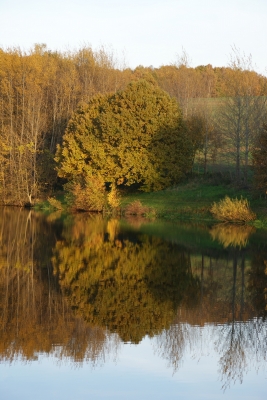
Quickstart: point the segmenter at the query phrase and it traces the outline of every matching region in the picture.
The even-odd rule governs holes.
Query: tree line
[[[115,147],[107,144],[104,155],[114,153],[108,160],[113,162],[114,177],[106,177],[111,165],[108,161],[104,167],[105,183],[131,182],[140,184],[144,190],[156,190],[176,182],[197,164],[207,173],[211,165],[234,165],[234,179],[239,183],[247,183],[252,150],[265,119],[266,109],[267,78],[255,72],[251,65],[251,60],[237,53],[229,66],[220,68],[209,65],[193,68],[188,65],[186,59],[182,58],[175,64],[156,68],[139,66],[133,70],[119,65],[112,52],[102,48],[94,51],[89,45],[75,51],[61,52],[48,50],[46,45],[38,44],[28,51],[23,51],[19,48],[0,49],[0,200],[1,204],[30,205],[50,195],[58,181],[58,171],[62,169],[62,164],[57,165],[55,159],[57,146],[67,141],[73,120],[92,104],[99,102],[98,111],[102,113],[100,128],[113,127],[113,135],[120,125],[135,122],[136,126],[128,129],[127,140],[120,149],[125,157],[118,162],[120,156]],[[134,139],[137,145],[136,131],[150,126],[154,129],[153,140],[148,143],[149,133],[144,137],[139,137],[147,143],[138,145],[146,151],[146,159],[150,158],[150,163],[143,163],[144,176],[141,172],[140,153],[132,151]],[[152,103],[155,98],[162,98],[174,112],[168,115],[170,127],[163,120],[159,123],[155,118],[158,105]],[[149,106],[144,114],[139,114],[139,123],[131,111],[125,112],[130,101],[136,113],[137,97],[143,91]],[[124,171],[131,162],[136,179],[130,177],[133,171]],[[103,144],[98,136],[97,150]],[[124,139],[121,133],[120,145]],[[141,128],[142,118],[145,122]],[[74,182],[81,185],[85,182]],[[58,150],[57,157],[61,156]]]

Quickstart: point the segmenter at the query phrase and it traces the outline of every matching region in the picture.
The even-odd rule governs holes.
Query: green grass
[[[166,189],[161,191],[148,193],[137,192],[131,193],[127,192],[121,193],[121,207],[123,212],[126,206],[134,201],[139,200],[145,208],[146,206],[151,210],[147,213],[147,217],[151,219],[157,218],[171,221],[186,220],[213,222],[215,221],[210,212],[210,209],[213,203],[221,200],[226,196],[239,199],[242,197],[248,200],[251,208],[256,213],[257,219],[252,224],[258,228],[267,228],[267,199],[265,195],[261,198],[255,197],[253,191],[237,188],[231,184],[215,184],[213,180],[204,180],[201,176],[198,178],[193,178],[186,183],[182,183],[174,187]],[[48,201],[45,201],[36,205],[35,209],[49,214],[53,211]],[[53,196],[62,203],[64,209],[67,210],[65,197],[63,192],[58,192]]]
[[[48,200],[46,198],[46,200],[39,202],[33,206],[36,211],[41,211],[48,214],[55,211],[54,207],[50,204]],[[59,192],[52,195],[50,196],[53,197],[62,204],[62,209],[66,209],[66,201],[64,192]]]
[[[170,220],[183,219],[206,220],[213,220],[209,210],[214,202],[217,202],[227,196],[231,198],[246,198],[250,203],[253,210],[257,213],[257,211],[262,211],[258,219],[267,218],[266,209],[264,209],[264,202],[267,209],[267,204],[266,200],[254,200],[251,192],[247,190],[240,190],[231,185],[213,185],[202,182],[191,181],[191,182],[185,184],[181,184],[175,187],[161,191],[149,193],[141,193],[125,194],[122,198],[122,209],[128,204],[136,200],[140,200],[143,205],[153,210],[157,217]]]

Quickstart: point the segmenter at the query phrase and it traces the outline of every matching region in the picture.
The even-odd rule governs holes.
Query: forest
[[[162,66],[158,68],[139,66],[133,70],[119,65],[112,52],[104,48],[95,51],[89,46],[66,52],[50,51],[45,44],[37,44],[27,51],[18,48],[0,49],[0,203],[4,205],[31,206],[46,199],[63,186],[80,209],[102,210],[107,191],[111,202],[116,203],[116,189],[127,186],[149,192],[163,189],[178,183],[196,170],[204,175],[216,171],[222,175],[227,172],[231,180],[239,187],[246,187],[251,184],[251,174],[255,173],[254,188],[265,194],[267,185],[267,141],[266,114],[267,78],[254,71],[251,58],[243,55],[235,49],[231,61],[227,67],[214,67],[210,65],[190,67],[185,56],[180,57],[176,64]],[[88,197],[97,200],[88,203]]]

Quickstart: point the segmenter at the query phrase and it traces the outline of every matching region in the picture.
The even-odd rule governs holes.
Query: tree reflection
[[[247,272],[247,278],[245,284],[245,267],[244,252],[235,250],[233,256],[232,303],[232,310],[227,323],[218,327],[218,340],[216,344],[218,351],[221,355],[219,363],[219,369],[223,383],[223,389],[228,388],[231,383],[238,381],[242,383],[244,374],[251,368],[253,362],[258,363],[266,361],[267,347],[267,327],[265,321],[260,317],[264,311],[264,304],[261,303],[260,307],[254,307],[258,304],[258,299],[263,297],[264,290],[262,286],[266,286],[266,280],[264,264],[259,262],[258,257],[256,262],[252,261]],[[257,273],[257,280],[261,285],[251,285],[251,280],[255,274],[254,269],[259,269],[261,264],[261,274]],[[254,317],[245,322],[246,318],[246,309],[250,306],[254,311]],[[238,286],[237,276],[238,266],[241,271],[241,278]],[[237,297],[239,292],[239,300]],[[254,252],[251,254],[258,254]]]
[[[188,311],[185,306],[179,307],[176,318],[170,329],[163,331],[156,339],[156,353],[168,361],[169,366],[176,372],[180,367],[185,354],[191,352],[195,358],[199,350],[208,349],[212,342],[214,350],[220,354],[219,369],[224,390],[228,388],[231,384],[238,381],[242,383],[244,375],[253,366],[257,368],[264,365],[267,359],[267,324],[265,320],[265,312],[266,302],[265,293],[267,285],[265,261],[266,257],[266,251],[254,253],[251,264],[246,266],[245,259],[245,254],[243,250],[235,249],[229,254],[231,258],[231,265],[226,259],[226,275],[219,286],[218,282],[223,275],[219,272],[220,264],[216,264],[217,268],[211,276],[211,265],[217,261],[210,258],[207,266],[203,255],[201,259],[201,267],[199,272],[201,283],[201,297],[197,305]],[[207,324],[213,321],[210,335],[207,334]]]
[[[218,339],[215,344],[218,346],[218,351],[221,355],[219,362],[219,370],[223,384],[223,390],[229,388],[231,384],[237,381],[242,383],[244,375],[252,368],[256,368],[264,365],[267,360],[267,323],[260,318],[257,318],[253,320],[245,322],[233,321],[232,324],[228,324],[218,327]]]
[[[94,366],[105,362],[109,356],[116,357],[122,342],[139,343],[146,335],[155,336],[155,352],[166,360],[174,372],[178,371],[186,354],[190,353],[196,356],[212,346],[219,357],[219,372],[225,390],[234,381],[242,382],[245,372],[254,365],[259,366],[267,361],[267,328],[265,319],[267,300],[267,246],[251,240],[248,247],[248,231],[229,233],[228,228],[213,236],[222,243],[221,250],[208,247],[195,251],[172,241],[167,242],[159,238],[122,230],[118,220],[113,219],[106,221],[97,215],[93,216],[82,214],[67,217],[63,225],[54,214],[49,220],[30,211],[1,208],[0,216],[0,360],[12,361],[20,357],[30,361],[36,359],[40,353],[52,354],[64,362],[76,363],[89,362]],[[231,237],[226,241],[227,233]]]
[[[168,360],[168,366],[172,368],[174,373],[178,371],[182,364],[182,361],[186,354],[186,352],[192,350],[195,346],[199,346],[201,334],[200,328],[197,328],[189,324],[185,323],[177,323],[179,324],[174,324],[167,330],[163,330],[161,334],[156,337],[156,353],[163,358]]]
[[[89,218],[84,224],[84,216],[77,215],[71,229],[66,229],[65,239],[57,242],[55,249],[53,260],[54,269],[59,276],[59,281],[71,307],[89,323],[93,325],[106,326],[110,331],[118,333],[123,341],[137,343],[146,335],[152,336],[171,324],[175,315],[175,311],[179,303],[186,298],[188,303],[195,303],[199,295],[199,279],[193,277],[190,262],[190,256],[183,248],[161,240],[133,234],[127,236],[116,232],[116,222],[109,221],[107,226],[101,217]]]
[[[70,359],[75,362],[90,361],[93,365],[103,362],[111,352],[116,353],[120,343],[119,338],[100,328],[87,326],[83,320],[74,316],[61,294],[57,278],[53,273],[51,261],[52,251],[56,238],[60,236],[61,226],[52,226],[43,218],[30,211],[19,209],[15,211],[9,208],[0,208],[0,342],[0,359],[11,362],[19,358],[26,360],[35,360],[40,352],[54,354],[61,359]]]
[[[248,278],[248,284],[250,295],[250,299],[254,306],[257,310],[258,314],[265,318],[267,314],[267,251],[262,248],[256,248],[252,254],[251,267],[250,272]]]

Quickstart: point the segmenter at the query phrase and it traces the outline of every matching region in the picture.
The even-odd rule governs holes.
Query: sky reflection
[[[11,365],[7,362],[0,364],[0,399],[18,400],[30,399],[46,400],[50,398],[59,400],[86,399],[128,399],[132,400],[141,399],[203,399],[256,399],[263,400],[266,396],[266,380],[267,376],[265,368],[260,368],[257,372],[255,368],[248,369],[243,383],[237,382],[223,392],[223,384],[219,377],[218,370],[219,355],[210,344],[206,349],[201,348],[186,352],[179,370],[174,373],[172,368],[168,366],[166,361],[158,356],[155,351],[156,339],[151,339],[147,337],[138,345],[128,344],[122,344],[116,360],[110,360],[103,364],[94,367],[89,363],[83,363],[80,367],[71,362],[59,360],[55,357],[43,355],[39,356],[38,361],[24,362],[19,360]],[[210,334],[210,327],[202,327],[202,336],[208,338]]]

